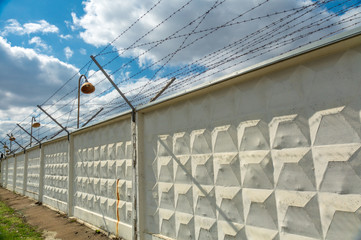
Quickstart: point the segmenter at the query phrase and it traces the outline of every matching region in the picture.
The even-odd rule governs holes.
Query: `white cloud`
[[[82,48],[80,49],[79,50],[80,54],[84,55],[88,54],[87,53],[86,49]]]
[[[66,35],[60,34],[59,37],[66,40],[72,39],[72,36],[68,34]]]
[[[49,24],[48,22],[44,20],[40,20],[36,22],[30,23],[26,23],[22,25],[15,19],[10,19],[6,22],[9,23],[5,26],[3,32],[2,30],[2,35],[6,35],[10,33],[14,34],[21,35],[36,33],[58,33],[59,31],[58,27],[54,25]]]
[[[155,41],[159,41],[173,34],[178,35],[190,33],[194,30],[198,31],[220,26],[241,14],[263,2],[263,0],[249,1],[243,1],[241,5],[238,0],[218,1],[221,5],[211,11],[204,19],[200,18],[191,24],[187,24],[196,19],[213,6],[216,1],[203,0],[195,1],[187,4],[188,0],[164,0],[136,24],[116,40],[113,45],[119,50],[129,47],[134,43],[139,44]],[[148,52],[146,51],[156,44],[142,46],[126,51],[124,56],[137,56],[142,52],[147,52],[138,59],[138,65],[146,64],[146,59],[154,61],[164,58],[159,64],[167,62],[167,55],[188,44],[191,46],[177,52],[168,63],[173,64],[186,63],[219,49],[258,30],[276,20],[280,19],[283,15],[277,15],[268,18],[237,24],[214,31],[207,31],[187,37],[181,37],[163,42]],[[95,46],[105,46],[123,32],[135,21],[154,5],[154,0],[137,1],[89,0],[84,2],[84,16],[78,16],[72,12],[73,24],[72,29],[81,29],[80,36],[84,41]],[[313,2],[309,0],[288,1],[283,0],[271,1],[235,20],[240,21],[299,7]],[[321,9],[319,9],[294,20],[291,24],[298,23],[311,16],[317,16]],[[317,21],[325,15],[329,16],[331,14],[326,12],[312,20]],[[171,13],[180,8],[182,9],[170,17]],[[337,21],[337,17],[328,22],[330,23]],[[189,44],[201,37],[195,44]],[[302,40],[306,42],[312,38],[306,38]],[[278,52],[287,48],[280,47]],[[164,23],[161,22],[168,18]],[[156,30],[152,31],[155,26]]]
[[[48,45],[44,42],[43,41],[40,37],[34,37],[29,40],[29,44],[35,44],[36,48],[36,49],[41,50],[41,49],[47,51],[51,51],[51,46]]]
[[[36,53],[33,49],[29,49],[20,47],[12,46],[4,38],[0,37],[0,80],[2,85],[0,91],[2,98],[0,102],[0,134],[1,138],[5,134],[4,132],[14,127],[14,123],[22,120],[31,113],[37,104],[41,104],[71,76],[77,72],[77,69],[72,65],[62,62],[56,58]],[[10,128],[8,122],[10,118],[12,122]]]
[[[69,49],[71,48],[67,46],[67,47],[64,48],[64,53],[67,59],[71,58],[72,57],[74,52],[72,51],[74,50]]]

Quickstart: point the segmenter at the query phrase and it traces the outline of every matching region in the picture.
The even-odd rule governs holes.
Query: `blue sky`
[[[103,65],[109,62],[105,67],[129,98],[140,104],[148,99],[173,76],[177,75],[177,80],[165,94],[175,93],[281,54],[316,40],[357,27],[361,16],[360,8],[350,7],[361,5],[361,0],[335,0],[316,8],[310,6],[321,1],[301,0],[262,0],[248,1],[230,0],[128,0],[75,0],[71,1],[57,0],[0,0],[0,77],[2,101],[0,101],[0,141],[6,132],[22,133],[16,126],[16,122],[28,126],[32,116],[39,116],[44,122],[43,126],[47,133],[58,130],[35,106],[43,103],[58,120],[71,129],[74,125],[76,113],[75,107],[78,72],[90,59],[90,55],[96,55],[112,41],[112,45],[96,59]],[[118,114],[121,110],[111,112],[112,108],[121,102],[118,94],[103,77],[94,64],[79,72],[87,75],[90,81],[96,84],[96,91],[94,96],[82,96],[82,122],[90,117],[85,113],[91,114],[103,106],[113,114]],[[267,33],[264,27],[274,22],[278,22],[284,18],[293,20]],[[245,45],[229,52],[224,48],[238,41]],[[255,33],[264,35],[253,40],[250,36]],[[298,41],[279,42],[299,36]],[[230,22],[229,26],[211,30]],[[212,63],[216,58],[220,58],[220,62]],[[301,8],[308,13],[298,12]],[[340,13],[343,8],[348,11]]]
[[[6,35],[7,40],[14,46],[21,46],[25,48],[32,48],[37,49],[37,52],[54,56],[60,60],[74,65],[81,66],[87,62],[91,54],[96,53],[96,48],[91,45],[87,44],[78,36],[78,31],[71,29],[72,19],[71,13],[76,13],[78,16],[84,14],[82,1],[44,0],[9,0],[1,2],[1,30],[9,25],[10,21],[15,19],[20,26],[29,23],[39,23],[39,21],[44,20],[51,26],[57,27],[57,31],[44,33],[40,32],[27,33],[20,35],[15,33]],[[66,48],[71,49],[67,56],[65,53]],[[38,38],[41,42],[37,41]]]

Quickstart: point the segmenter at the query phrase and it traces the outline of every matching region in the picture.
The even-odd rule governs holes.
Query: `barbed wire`
[[[191,19],[167,36],[151,41],[141,42],[149,35],[155,32],[168,21],[186,8],[190,6],[192,0],[187,1],[125,48],[115,48],[115,43],[163,1],[159,0],[102,49],[95,57],[111,57],[102,67],[107,69],[110,75],[114,78],[117,85],[123,84],[122,90],[136,107],[146,104],[173,76],[176,80],[161,97],[168,96],[213,79],[230,69],[266,59],[275,55],[279,55],[306,45],[310,43],[360,25],[361,12],[357,11],[344,17],[340,17],[361,5],[361,1],[344,0],[328,6],[333,0],[326,0],[306,3],[302,6],[277,11],[270,13],[264,13],[260,16],[246,16],[259,8],[266,7],[269,0],[262,1],[216,26],[201,26],[212,11],[216,11],[226,0],[216,0],[203,12]],[[74,129],[77,121],[75,103],[77,96],[73,80],[83,72],[90,78],[99,79],[94,85],[103,89],[94,96],[88,96],[80,104],[81,109],[88,109],[80,114],[80,121],[83,123],[103,108],[93,123],[103,120],[129,110],[129,106],[117,94],[112,87],[106,87],[100,84],[107,79],[98,70],[91,70],[93,61],[89,61],[81,68],[47,99],[40,105],[46,107],[47,111],[69,130]],[[184,64],[176,64],[175,56],[212,35],[221,30],[256,21],[261,21],[265,19],[273,20],[264,26],[249,32],[230,43],[226,42],[221,47]],[[41,129],[35,129],[38,139],[49,139],[56,134],[66,134],[51,120],[46,118],[40,110],[36,109],[19,124],[30,130],[31,117],[42,118]],[[141,58],[150,54],[165,44],[178,39],[173,49],[122,78],[117,79],[117,75]],[[19,144],[26,146],[31,137],[15,126],[10,132],[19,139]],[[130,50],[139,49],[143,47],[148,48],[134,55],[124,62],[125,53]],[[134,81],[134,79],[146,75],[143,80]],[[1,142],[9,142],[6,135]],[[111,47],[116,50],[105,51]]]

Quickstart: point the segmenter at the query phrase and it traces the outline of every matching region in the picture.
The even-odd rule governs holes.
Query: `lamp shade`
[[[86,81],[81,87],[81,92],[85,94],[90,94],[94,92],[95,91],[95,87],[89,82]]]
[[[37,128],[40,127],[40,123],[38,122],[34,122],[32,125],[33,128]]]

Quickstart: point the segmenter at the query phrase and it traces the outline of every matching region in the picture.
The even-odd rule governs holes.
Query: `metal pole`
[[[68,133],[68,137],[70,133],[68,132],[70,131],[66,131],[68,130],[59,123],[49,114],[42,108],[40,107],[42,106],[37,105],[37,107],[41,110],[50,118],[59,126],[65,131]]]
[[[14,142],[24,150],[25,153],[26,149],[15,140],[13,140]],[[11,137],[9,136],[11,135],[7,134],[8,137]]]
[[[85,75],[81,75],[79,78],[78,83],[78,104],[77,119],[77,128],[79,128],[79,124],[80,112],[80,84],[82,77],[85,77],[86,80],[86,76]]]
[[[33,123],[34,117],[32,117],[31,124],[31,132],[30,130],[31,137],[33,133]],[[30,139],[30,148],[32,145],[32,137]]]
[[[170,85],[174,82],[176,78],[174,76],[166,85],[157,95],[150,100],[150,102],[152,102],[156,100]]]
[[[55,137],[63,131],[65,130],[62,129],[60,130],[51,137],[48,139],[53,139]]]
[[[42,143],[31,134],[24,129],[21,125],[17,124],[18,128],[19,127],[34,139],[40,144]]]
[[[133,178],[133,186],[132,184],[133,190],[133,212],[132,210],[133,218],[133,240],[137,240],[138,238],[138,234],[137,205],[137,157],[136,153],[137,151],[136,144],[137,146],[136,131],[137,126],[136,121],[136,109],[130,102],[126,97],[120,90],[110,77],[102,67],[96,60],[94,56],[91,56],[91,58],[106,77],[117,91],[130,107],[132,109],[131,126],[132,142],[133,150],[132,154]]]
[[[85,126],[99,114],[104,108],[102,108],[94,115],[84,124],[81,126],[84,127]],[[79,125],[79,122],[78,123]]]
[[[127,98],[120,90],[110,77],[102,67],[96,60],[94,56],[90,56],[91,58],[95,63],[98,67],[103,73],[106,77],[111,83],[113,86],[118,92],[126,102],[131,108],[134,112],[135,110],[135,108],[134,107]]]

